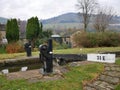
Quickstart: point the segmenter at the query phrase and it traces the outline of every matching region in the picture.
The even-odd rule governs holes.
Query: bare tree
[[[93,25],[95,29],[99,32],[104,32],[109,25],[112,19],[115,14],[115,12],[112,7],[104,7],[99,9],[98,10],[98,14],[96,16],[94,23],[94,25]]]
[[[97,4],[97,0],[78,0],[77,4],[76,5],[76,6],[81,13],[82,11],[83,21],[84,26],[84,30],[85,32],[87,28],[90,20],[91,14],[95,11],[95,7],[96,7],[98,3]]]

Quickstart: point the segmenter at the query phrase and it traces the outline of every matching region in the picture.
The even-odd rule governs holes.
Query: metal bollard
[[[52,39],[49,39],[48,42],[48,49],[49,57],[47,61],[47,72],[53,72],[53,54],[52,50],[53,52],[52,47]]]
[[[44,73],[52,73],[53,71],[53,62],[52,57],[53,59],[52,50],[52,39],[49,39],[48,41],[48,45],[42,44],[44,45],[40,45],[39,49],[40,47],[40,55],[39,55],[41,63],[43,64],[43,69]]]
[[[31,56],[31,43],[29,42],[30,43],[26,43],[25,46],[25,50],[28,57]]]

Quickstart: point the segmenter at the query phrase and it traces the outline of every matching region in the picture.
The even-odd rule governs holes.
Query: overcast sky
[[[77,12],[77,10],[75,6],[75,5],[77,2],[77,0],[0,0],[0,17],[11,18],[19,18],[23,20],[23,19],[27,20],[29,18],[33,16],[37,16],[40,19],[45,19],[56,16],[62,14],[69,12]],[[117,12],[120,12],[120,0],[97,0],[101,3],[99,4],[107,4],[107,6],[111,6],[116,10],[117,14],[119,14],[120,16],[120,13]]]

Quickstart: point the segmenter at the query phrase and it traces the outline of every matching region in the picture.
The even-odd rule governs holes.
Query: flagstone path
[[[97,79],[93,81],[86,84],[83,88],[85,90],[115,90],[115,86],[118,84],[120,84],[120,66],[115,64],[105,64],[105,67],[103,72],[99,75]]]

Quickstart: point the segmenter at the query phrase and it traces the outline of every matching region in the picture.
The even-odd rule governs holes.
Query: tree
[[[33,17],[29,19],[28,19],[27,23],[26,32],[26,38],[32,42],[33,48],[34,46],[34,44],[37,39],[38,38],[40,33],[41,33],[41,30],[39,25],[39,21],[37,17]]]
[[[16,19],[11,19],[7,21],[6,28],[6,37],[9,43],[10,42],[15,42],[19,40],[19,29],[18,24]]]
[[[93,25],[95,29],[99,32],[104,32],[109,25],[112,19],[115,14],[115,13],[112,7],[102,7],[104,8],[99,8],[98,10],[98,14],[96,16],[94,23],[94,25]]]
[[[91,15],[93,12],[94,10],[95,12],[95,8],[97,5],[97,1],[95,0],[78,0],[77,4],[76,5],[79,11],[82,11],[83,20],[84,28],[85,33],[86,32],[90,19]]]
[[[39,38],[42,38],[43,34],[43,25],[41,21],[40,23],[40,27]]]
[[[46,30],[42,32],[43,38],[50,38],[53,33],[52,34],[52,30],[48,30],[50,29]]]
[[[19,27],[16,19],[13,19],[12,23],[13,21],[13,29],[14,41],[18,41],[19,39]]]
[[[2,33],[0,31],[0,44],[1,46],[2,38]]]

